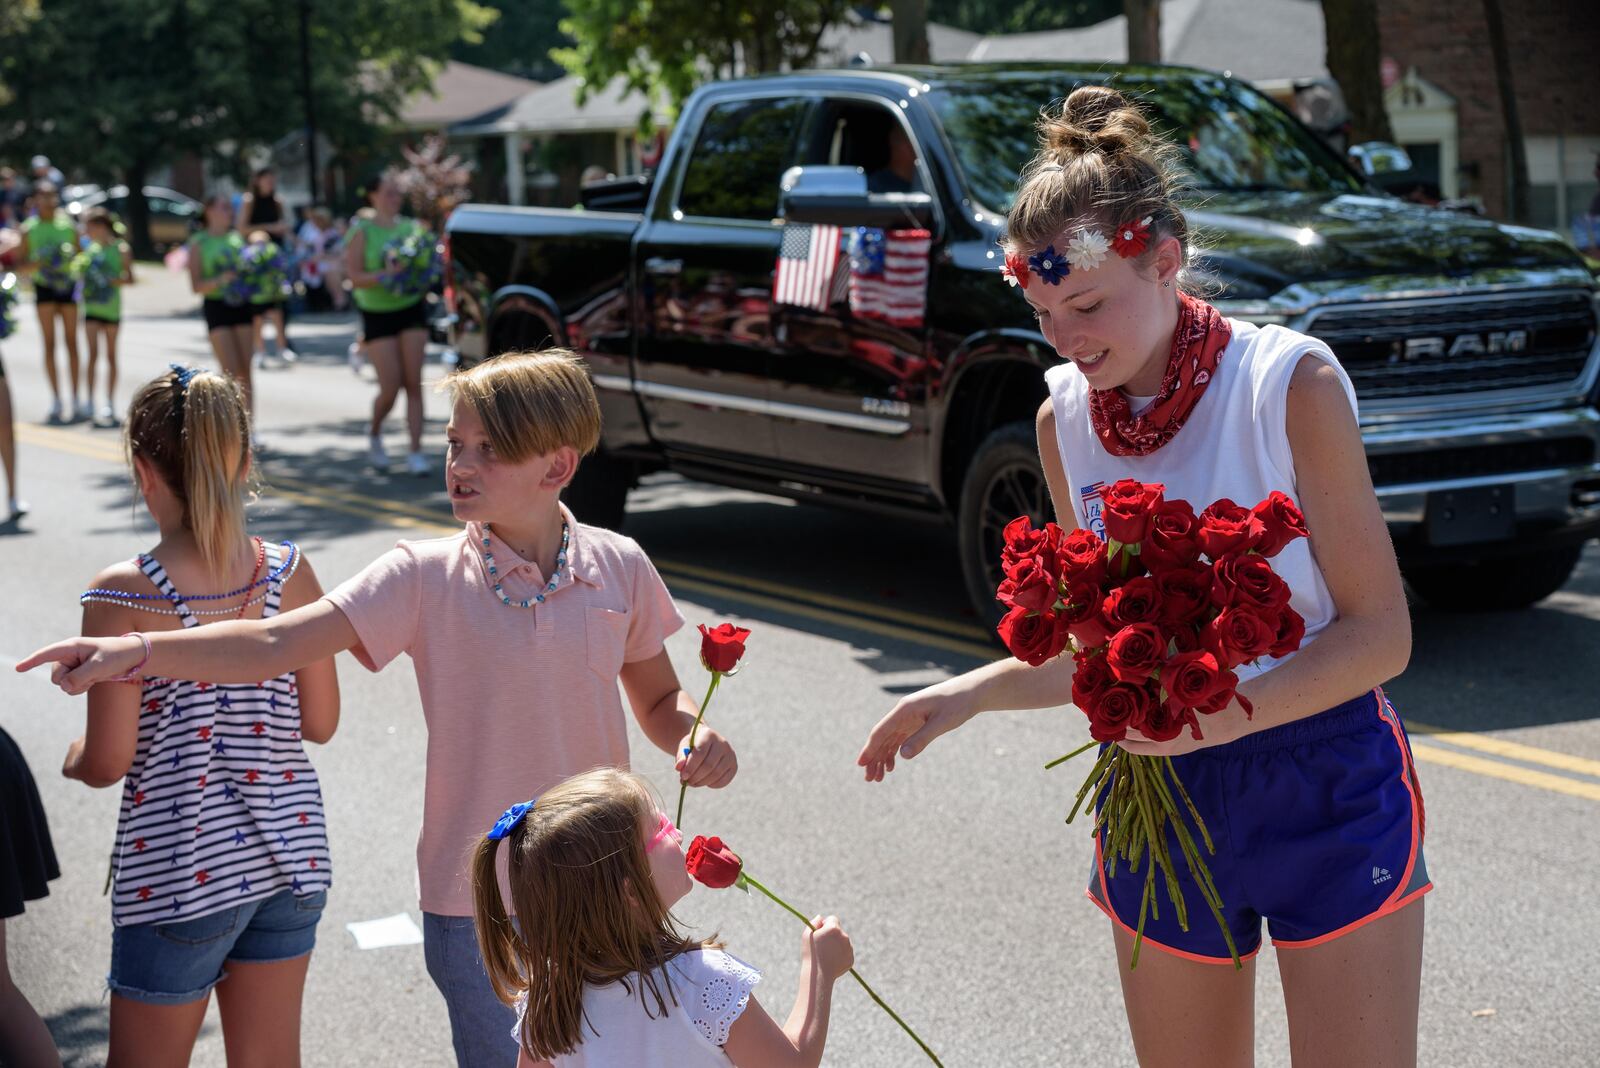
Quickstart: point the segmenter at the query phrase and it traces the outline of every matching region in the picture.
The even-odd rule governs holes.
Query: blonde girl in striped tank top
[[[229,1061],[246,1049],[263,1064],[298,1065],[301,1000],[309,959],[331,875],[320,786],[301,743],[328,741],[338,724],[339,694],[331,657],[263,682],[216,685],[150,677],[104,682],[89,689],[87,731],[69,749],[64,773],[96,788],[123,782],[123,796],[111,864],[110,1064],[186,1064],[215,985]],[[310,566],[294,543],[273,544],[247,535],[244,510],[251,469],[248,413],[238,384],[221,374],[175,367],[138,390],[126,422],[126,439],[137,487],[161,534],[151,551],[100,571],[84,596],[84,636],[184,629],[220,620],[262,618],[316,601],[323,593]]]

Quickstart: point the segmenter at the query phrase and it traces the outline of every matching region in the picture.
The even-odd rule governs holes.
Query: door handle
[[[660,276],[675,276],[681,274],[683,267],[683,259],[669,259],[653,256],[644,261],[644,269],[648,274]]]

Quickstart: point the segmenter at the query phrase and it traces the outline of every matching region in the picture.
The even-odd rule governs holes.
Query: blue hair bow
[[[186,391],[189,384],[193,377],[200,373],[199,369],[188,367],[172,362],[169,366],[177,376],[177,383],[181,392]]]
[[[514,804],[501,815],[487,834],[487,838],[491,840],[500,840],[509,835],[516,826],[528,812],[534,808],[537,798],[531,800]]]

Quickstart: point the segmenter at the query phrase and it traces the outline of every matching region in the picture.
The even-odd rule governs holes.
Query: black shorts
[[[40,285],[35,285],[35,302],[40,305],[49,304],[75,304],[75,287],[71,285],[60,289],[56,289]]]
[[[203,312],[208,332],[212,330],[251,325],[254,317],[251,305],[245,304],[231,304],[221,300],[208,298],[203,301]]]
[[[427,326],[424,301],[420,297],[415,304],[395,311],[381,312],[362,311],[363,337],[368,342],[396,336],[405,331],[414,329],[426,330]]]
[[[97,314],[91,314],[85,313],[85,322],[96,322],[111,325],[120,325],[120,318]]]
[[[283,309],[286,313],[288,301],[287,296],[276,300],[260,303],[251,303],[252,318],[261,318],[274,309]]]

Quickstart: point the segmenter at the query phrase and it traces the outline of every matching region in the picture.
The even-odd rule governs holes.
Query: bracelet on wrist
[[[126,673],[106,680],[110,682],[131,682],[140,680],[142,670],[148,662],[151,656],[152,650],[150,639],[143,632],[129,632],[120,636],[124,637],[138,637],[143,645],[143,655],[138,663]]]

